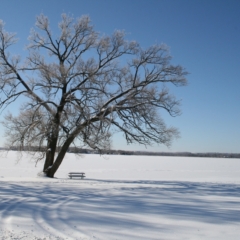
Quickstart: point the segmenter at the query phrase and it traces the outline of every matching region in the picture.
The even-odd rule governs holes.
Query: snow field
[[[24,154],[21,161],[15,165],[17,158],[16,152],[9,152],[7,156],[1,155],[0,164],[0,239],[46,240],[79,239],[91,240],[96,239],[102,240],[125,239],[129,240],[164,239],[223,239],[234,240],[240,239],[240,159],[218,159],[167,157],[128,156],[113,156],[85,155],[81,158],[68,153],[54,180],[36,176],[42,167],[42,163],[35,167],[31,157]],[[69,179],[66,174],[71,171],[84,171],[87,177],[83,180]]]

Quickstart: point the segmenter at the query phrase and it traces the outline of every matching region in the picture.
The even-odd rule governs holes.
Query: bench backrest
[[[86,173],[80,172],[71,172],[68,174],[81,174],[81,175]]]

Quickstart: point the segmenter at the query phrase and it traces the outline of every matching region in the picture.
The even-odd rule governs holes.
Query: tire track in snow
[[[11,185],[0,186],[0,193],[1,197],[0,204],[0,240],[11,240],[15,239],[30,240],[39,240],[43,239],[52,240],[89,240],[89,237],[69,225],[67,220],[65,223],[64,214],[67,207],[72,201],[74,205],[74,199],[70,197],[60,197],[56,195],[56,191],[52,194],[48,194],[44,188],[49,186],[29,188],[28,184],[21,186],[17,184],[11,184]],[[61,229],[57,227],[60,223]],[[51,186],[49,190],[53,190]]]
[[[46,205],[38,208],[33,217],[34,221],[38,226],[40,228],[45,232],[51,236],[57,236],[58,238],[72,240],[89,240],[90,238],[86,235],[82,233],[79,231],[77,231],[75,227],[70,225],[68,216],[66,216],[67,209],[65,208],[73,201],[71,197],[62,197],[54,201],[47,202]],[[54,227],[58,225],[62,226],[60,232],[59,229]]]

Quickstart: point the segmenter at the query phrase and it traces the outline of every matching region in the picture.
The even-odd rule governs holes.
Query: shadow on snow
[[[219,224],[236,223],[240,223],[240,185],[231,184],[198,183],[188,182],[154,181],[108,181],[92,179],[81,181],[72,180],[63,182],[45,183],[38,182],[33,185],[32,183],[12,183],[2,182],[0,189],[1,200],[0,209],[0,216],[3,223],[7,218],[12,216],[24,219],[29,219],[46,231],[49,229],[59,229],[59,231],[65,227],[74,231],[79,231],[84,232],[85,227],[97,228],[99,224],[106,229],[109,227],[117,226],[123,228],[127,227],[136,228],[146,228],[154,230],[159,229],[161,219],[166,218],[195,221],[209,223]]]

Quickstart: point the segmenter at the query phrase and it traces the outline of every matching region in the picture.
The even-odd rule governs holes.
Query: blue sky
[[[188,79],[189,83],[187,87],[176,88],[172,89],[177,98],[182,99],[182,115],[175,118],[168,117],[165,113],[163,116],[167,124],[175,126],[181,131],[181,138],[173,142],[170,149],[162,145],[145,148],[136,144],[127,146],[120,134],[113,138],[113,147],[117,149],[159,151],[170,151],[175,152],[179,151],[202,152],[240,152],[240,46],[240,0],[234,0],[137,0],[73,0],[69,1],[65,0],[37,1],[28,0],[16,1],[11,0],[5,1],[1,0],[0,18],[6,22],[6,30],[18,33],[19,44],[12,48],[13,53],[22,53],[23,48],[27,43],[30,28],[34,26],[36,16],[42,13],[49,17],[52,28],[56,28],[59,21],[61,13],[65,12],[74,16],[89,15],[96,30],[103,33],[110,34],[117,29],[126,30],[128,40],[137,40],[144,48],[157,43],[165,43],[170,47],[170,51],[173,58],[172,62],[184,66],[189,73]],[[3,129],[0,125],[0,135],[3,136]],[[17,111],[12,106],[8,110]],[[5,140],[1,138],[0,145]]]

